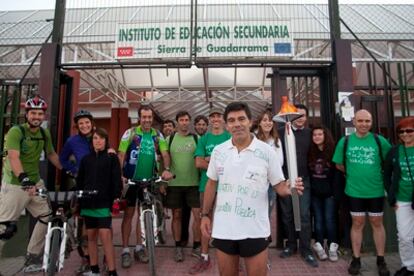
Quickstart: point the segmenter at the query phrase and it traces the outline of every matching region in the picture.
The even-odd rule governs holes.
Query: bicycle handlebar
[[[157,183],[163,181],[162,177],[161,176],[157,176],[152,178],[147,179],[137,180],[128,179],[127,184],[127,185],[132,186],[138,185],[141,186],[149,186],[153,183]]]
[[[40,189],[36,189],[36,195],[40,196],[40,197],[44,198],[48,197],[48,195],[56,193],[58,193],[58,199],[59,197],[59,193],[63,193],[61,194],[68,199],[70,199],[74,196],[78,198],[82,198],[95,195],[99,193],[98,192],[97,190],[87,190],[67,191],[57,192],[51,191],[49,192],[48,190],[43,188],[38,188]],[[53,196],[50,198],[54,198]]]

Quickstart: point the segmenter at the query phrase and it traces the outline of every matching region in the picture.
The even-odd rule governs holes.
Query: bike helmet
[[[84,118],[88,118],[92,121],[93,120],[93,116],[92,115],[89,111],[81,109],[80,111],[79,109],[79,111],[75,113],[73,120],[74,120],[75,124],[77,123],[79,119]]]
[[[28,111],[34,109],[42,109],[40,110],[46,111],[48,106],[47,105],[46,101],[40,96],[38,95],[31,97],[26,101],[25,106],[26,111]]]

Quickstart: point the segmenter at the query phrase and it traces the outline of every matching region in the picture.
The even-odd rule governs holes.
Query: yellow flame
[[[281,108],[278,114],[282,114],[291,113],[297,112],[297,108],[292,104],[288,101],[288,97],[286,96],[282,96],[282,103]]]

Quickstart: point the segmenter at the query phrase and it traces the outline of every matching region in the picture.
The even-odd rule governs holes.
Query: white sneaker
[[[338,248],[338,244],[336,243],[331,243],[329,249],[328,253],[329,255],[329,260],[334,262],[337,261],[338,261],[338,251],[337,253]]]
[[[318,257],[321,261],[325,260],[329,257],[326,254],[325,250],[324,249],[320,243],[319,242],[315,242],[313,246],[312,246],[314,251],[315,251]]]

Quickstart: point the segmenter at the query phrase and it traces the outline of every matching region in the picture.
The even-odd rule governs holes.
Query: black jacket
[[[303,177],[309,177],[308,164],[308,154],[310,146],[311,140],[311,129],[307,128],[293,130],[294,136],[295,134],[296,149],[298,176]],[[280,127],[278,130],[279,135],[282,146],[284,158],[284,163],[282,168],[286,179],[288,177],[288,171],[286,158],[287,156],[285,146],[285,138],[284,140],[285,132],[285,127]]]
[[[90,209],[99,208],[111,208],[114,199],[120,197],[121,187],[121,171],[119,161],[115,154],[108,154],[106,148],[104,151],[96,152],[94,151],[83,158],[81,161],[78,173],[77,182],[77,190],[97,190],[98,194],[92,197],[81,200],[80,205],[81,208],[86,208]]]
[[[384,184],[387,191],[388,196],[387,196],[389,204],[394,207],[396,203],[396,196],[398,192],[399,188],[399,184],[401,176],[399,149],[400,145],[396,145],[388,153],[386,159],[384,163]],[[414,191],[412,197],[412,207],[414,210]]]
[[[310,179],[312,196],[315,196],[321,198],[326,198],[334,195],[335,181],[335,165],[329,160],[327,161],[323,159],[322,151],[318,151],[318,154],[315,159],[317,160],[311,164],[309,164],[309,175]]]

